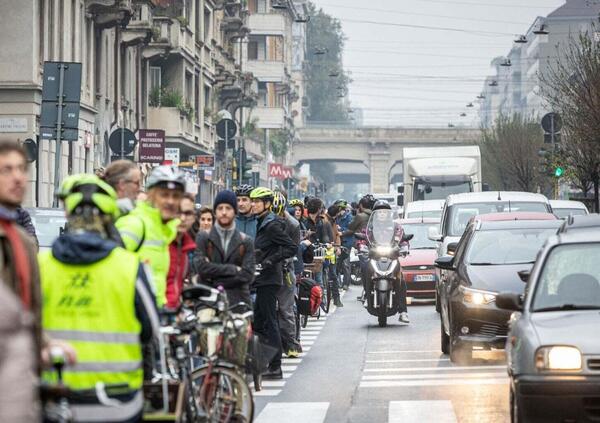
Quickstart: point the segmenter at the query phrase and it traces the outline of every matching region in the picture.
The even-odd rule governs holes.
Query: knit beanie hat
[[[213,211],[217,209],[218,205],[223,204],[229,204],[235,211],[237,214],[237,197],[233,191],[227,190],[221,190],[217,195],[214,201],[213,206]]]

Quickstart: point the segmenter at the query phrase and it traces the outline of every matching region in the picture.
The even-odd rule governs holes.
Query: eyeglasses
[[[188,216],[193,216],[195,212],[192,210],[188,210],[186,211],[180,211],[181,215],[183,215],[187,217]]]

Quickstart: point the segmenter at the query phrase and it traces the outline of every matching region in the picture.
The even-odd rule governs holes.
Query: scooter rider
[[[254,189],[253,185],[244,184],[236,188],[235,192],[237,199],[237,207],[238,213],[236,217],[236,229],[249,236],[254,240],[256,238],[257,226],[257,217],[252,212],[252,202],[250,198],[250,194]]]
[[[398,305],[399,321],[408,325],[409,321],[407,310],[407,293],[406,284],[401,275],[400,269],[398,266],[398,275],[394,283],[394,293],[399,296],[397,303]],[[399,224],[394,222],[394,226],[395,240],[401,247],[408,248],[408,242],[403,239],[405,233]],[[372,269],[367,265],[367,271],[365,275],[365,289],[367,301],[370,301],[371,296],[369,294],[372,290]],[[378,210],[391,210],[391,207],[387,201],[383,200],[378,200],[372,208],[373,215]],[[371,239],[374,237],[370,236],[367,238]]]

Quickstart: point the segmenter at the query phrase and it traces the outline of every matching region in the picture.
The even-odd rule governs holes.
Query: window
[[[196,0],[195,7],[195,15],[194,19],[195,19],[194,25],[195,37],[196,41],[201,41],[201,34],[202,36],[201,27],[202,23],[201,18],[201,4],[200,0]]]
[[[156,66],[151,66],[149,67],[150,75],[150,91],[160,90],[162,85],[161,76],[161,68]]]
[[[70,27],[71,34],[71,54],[70,56],[72,61],[77,61],[81,60],[79,50],[77,45],[78,29],[78,20],[77,15],[78,17],[79,0],[71,0],[71,29]]]
[[[261,14],[267,13],[267,0],[249,0],[248,3],[248,10],[250,14],[262,13]]]
[[[266,36],[250,36],[248,44],[248,60],[266,60]]]
[[[59,5],[58,18],[58,23],[57,28],[58,26],[59,31],[62,31],[64,27],[64,0],[58,0]],[[59,44],[58,55],[57,59],[60,61],[64,61],[64,42],[62,38],[61,37],[57,37],[58,43]]]
[[[258,82],[258,98],[257,102],[258,106],[264,107],[268,107],[267,98],[267,84],[264,82]]]
[[[37,5],[38,3],[38,19],[39,17],[38,26],[38,55],[40,65],[44,62],[45,53],[44,48],[44,44],[46,35],[45,28],[46,28],[45,23],[46,10],[45,9],[45,0],[38,0]]]
[[[211,90],[210,86],[205,85],[204,88],[204,104],[205,112],[206,114],[206,109],[210,110],[211,108]]]
[[[189,104],[193,104],[193,74],[189,72],[186,71],[185,76],[185,96],[184,103]]]
[[[212,32],[212,13],[210,9],[206,8],[204,10],[204,42],[207,43],[210,41]]]
[[[200,86],[199,82],[200,80],[200,76],[197,72],[195,75],[194,86],[194,91],[195,97],[194,106],[196,111],[195,116],[195,122],[198,123],[200,122],[199,114],[200,114],[201,107],[200,100],[201,102],[200,90]]]

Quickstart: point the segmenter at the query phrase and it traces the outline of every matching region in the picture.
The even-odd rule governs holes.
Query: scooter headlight
[[[388,256],[393,252],[393,248],[389,246],[377,246],[375,249],[375,253],[380,256]]]

